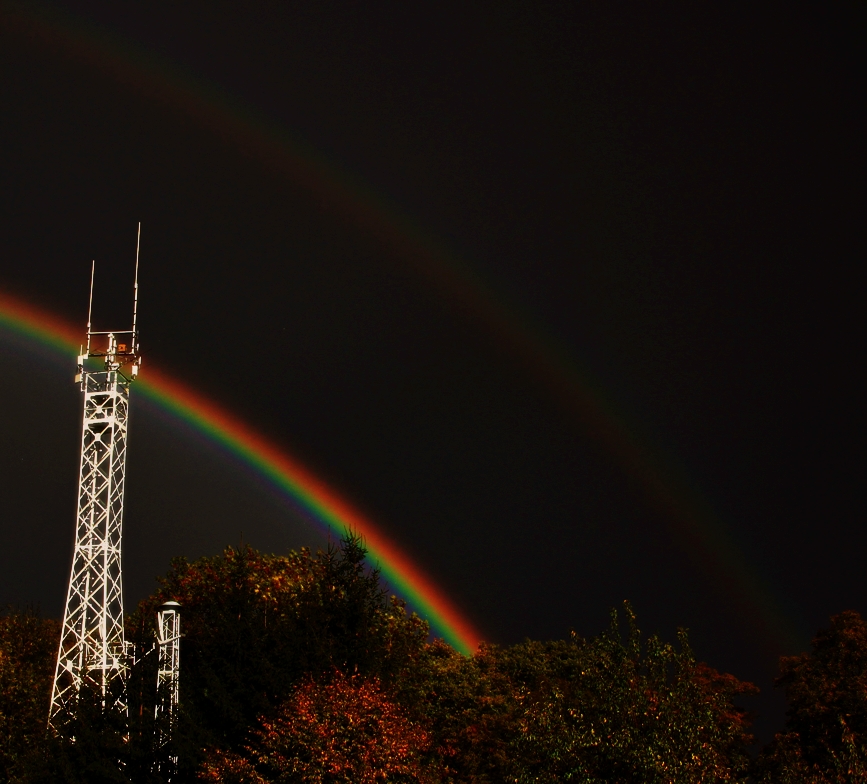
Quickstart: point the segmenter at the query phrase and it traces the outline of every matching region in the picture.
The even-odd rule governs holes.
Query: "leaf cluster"
[[[337,545],[313,554],[307,549],[281,556],[262,554],[248,547],[240,549],[227,548],[221,555],[191,561],[175,558],[157,593],[141,605],[129,624],[134,629],[147,627],[157,607],[168,598],[181,603],[182,657],[182,709],[175,737],[175,750],[188,777],[201,762],[203,749],[218,747],[228,752],[243,749],[248,734],[262,717],[272,718],[302,680],[336,671],[375,677],[390,686],[405,672],[424,647],[428,632],[427,624],[406,612],[403,603],[388,597],[380,583],[378,571],[364,565],[366,552],[360,539],[350,533]]]
[[[15,780],[31,751],[45,733],[53,675],[59,640],[59,625],[56,620],[43,618],[34,608],[17,609],[9,607],[0,612],[0,784]]]
[[[855,611],[847,611],[832,617],[829,628],[821,630],[812,641],[812,652],[781,659],[781,674],[775,683],[785,691],[788,704],[786,727],[761,754],[756,766],[757,780],[765,784],[850,784],[867,782],[867,623]]]
[[[621,633],[618,613],[613,610],[610,628],[595,638],[543,642],[530,641],[506,648],[484,645],[477,656],[467,661],[441,646],[430,647],[430,691],[426,704],[447,780],[477,783],[507,781],[536,782],[576,781],[668,782],[745,781],[747,777],[750,716],[733,705],[738,695],[754,693],[757,688],[696,661],[683,630],[677,647],[663,643],[657,637],[643,638],[628,603],[623,610],[628,628],[625,636]]]
[[[273,718],[262,721],[243,754],[218,752],[211,754],[202,768],[202,781],[248,784],[279,782],[346,784],[374,784],[385,781],[406,784],[434,784],[441,779],[424,754],[430,745],[430,735],[420,723],[409,718],[406,711],[382,686],[378,678],[357,674],[349,676],[336,669],[326,678],[305,678]]]

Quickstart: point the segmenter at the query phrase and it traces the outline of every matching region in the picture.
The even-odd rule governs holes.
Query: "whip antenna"
[[[132,332],[133,350],[137,351],[136,328],[137,308],[138,286],[137,278],[138,278],[139,258],[141,227],[141,223],[139,220],[137,235],[136,258],[134,284],[134,294],[133,315]]]
[[[92,267],[89,302],[87,328],[87,354],[90,355],[91,341],[91,327],[92,305],[95,268],[95,260],[92,260]]]

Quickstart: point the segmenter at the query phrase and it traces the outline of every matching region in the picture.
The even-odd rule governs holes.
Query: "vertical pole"
[[[95,260],[92,260],[92,268],[90,288],[87,329],[87,354],[89,355],[91,351],[91,322],[93,293],[95,269]]]
[[[138,275],[141,226],[141,221],[138,225],[136,251],[136,257],[134,281],[134,295],[133,310],[132,333],[132,344],[131,348],[133,352],[137,352],[136,337],[137,308],[138,284],[137,280]]]

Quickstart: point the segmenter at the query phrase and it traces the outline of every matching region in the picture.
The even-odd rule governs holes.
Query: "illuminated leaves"
[[[182,738],[181,766],[190,771],[200,763],[202,747],[220,747],[228,752],[241,750],[248,732],[263,716],[267,721],[306,677],[322,678],[335,670],[377,678],[387,686],[412,679],[407,674],[425,646],[428,624],[406,613],[403,603],[387,596],[380,583],[378,572],[365,566],[365,549],[358,538],[349,534],[339,545],[314,554],[307,550],[282,556],[262,554],[248,547],[238,550],[229,547],[220,555],[191,562],[176,558],[159,591],[138,610],[148,624],[157,606],[167,598],[180,602],[182,632],[181,721],[177,735]]]
[[[176,558],[159,591],[141,606],[128,626],[128,637],[148,648],[155,609],[166,598],[182,603],[182,663],[180,721],[173,741],[181,762],[176,782],[202,780],[227,784],[278,782],[449,784],[639,782],[666,784],[745,783],[750,767],[760,784],[851,784],[867,782],[867,624],[855,613],[843,613],[815,638],[812,653],[783,659],[780,682],[790,702],[787,727],[752,765],[748,757],[750,719],[735,703],[756,688],[695,660],[684,631],[674,645],[641,634],[629,605],[612,615],[611,627],[596,637],[543,642],[529,641],[507,647],[483,644],[475,657],[464,657],[442,641],[427,642],[428,626],[383,591],[377,572],[365,566],[362,542],[351,537],[325,552],[266,555],[247,548],[193,561]],[[14,612],[0,617],[0,783],[7,781],[26,745],[44,734],[58,624]],[[134,668],[128,684],[133,723],[120,729],[98,713],[81,716],[74,746],[58,750],[66,771],[20,781],[99,781],[101,761],[111,740],[114,780],[154,781],[149,729],[154,708],[144,697],[156,674]],[[40,752],[43,772],[57,768],[50,756]]]
[[[263,720],[254,734],[252,742],[243,753],[214,753],[203,767],[201,780],[229,784],[245,782],[283,782],[343,784],[375,784],[379,782],[432,783],[439,780],[424,754],[430,744],[430,734],[408,717],[406,711],[384,691],[378,679],[349,676],[335,670],[327,680],[305,679],[274,718]]]
[[[499,781],[542,782],[705,782],[746,781],[749,718],[732,704],[737,695],[754,692],[756,688],[695,661],[683,632],[676,648],[655,638],[643,639],[627,606],[627,634],[621,636],[616,612],[610,629],[596,638],[546,642],[530,641],[504,649],[485,645],[471,661],[435,646],[430,649],[428,713],[446,774],[454,781],[478,783]]]
[[[596,638],[587,641],[577,637],[557,650],[558,666],[535,690],[525,689],[521,698],[524,710],[514,756],[519,777],[541,782],[635,781],[692,783],[745,781],[748,767],[749,719],[732,704],[737,695],[756,692],[756,688],[695,661],[684,631],[680,631],[678,647],[663,643],[656,636],[643,640],[630,608],[626,605],[627,634],[621,636],[617,613],[612,613],[611,628]]]

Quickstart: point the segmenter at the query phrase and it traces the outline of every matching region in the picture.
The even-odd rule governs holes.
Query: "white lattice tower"
[[[176,718],[179,695],[180,615],[180,605],[174,601],[167,601],[157,611],[157,640],[158,650],[157,695],[155,711],[155,721],[157,736],[157,748],[162,749],[169,743]],[[168,760],[168,769],[160,770],[170,777],[177,764],[177,756],[171,756]]]
[[[128,666],[124,630],[121,553],[130,384],[137,376],[141,361],[135,324],[137,296],[137,260],[132,330],[117,332],[93,332],[88,318],[87,346],[78,359],[78,376],[84,399],[77,515],[75,543],[50,708],[49,725],[58,731],[75,708],[76,699],[85,684],[101,695],[103,708],[110,703],[126,713],[126,701],[122,688],[112,689],[114,681],[124,680]],[[95,359],[102,366],[97,369],[88,369]],[[90,282],[92,306],[93,275]]]

